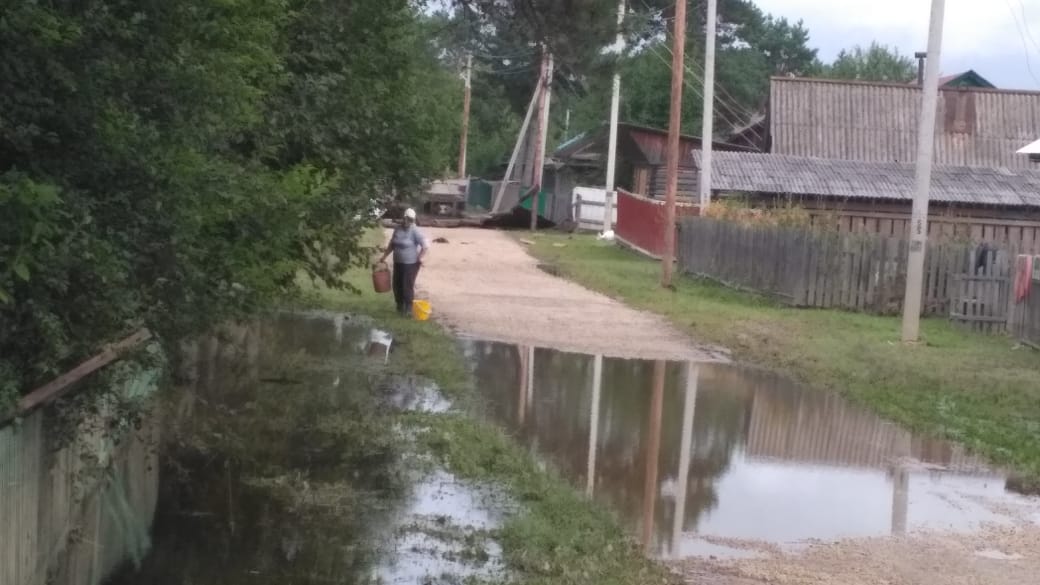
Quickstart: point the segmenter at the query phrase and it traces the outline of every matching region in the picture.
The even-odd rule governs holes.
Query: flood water
[[[158,504],[151,551],[139,566],[126,567],[108,585],[193,585],[350,583],[365,584],[457,583],[469,578],[492,579],[504,573],[500,549],[493,534],[509,504],[496,487],[461,481],[416,450],[397,415],[405,411],[444,412],[453,407],[432,383],[389,374],[383,367],[395,341],[366,320],[333,313],[279,313],[264,320],[230,328],[185,348],[185,360],[178,377],[182,380],[165,405]]]
[[[463,341],[490,417],[510,429],[517,439],[548,460],[592,496],[614,508],[652,556],[667,558],[698,556],[749,556],[780,548],[796,549],[810,541],[898,534],[922,530],[967,530],[984,523],[1009,524],[1027,518],[1039,519],[1034,501],[1006,492],[1004,477],[951,443],[919,438],[832,394],[806,390],[776,375],[723,364],[689,364],[610,359],[478,341]]]

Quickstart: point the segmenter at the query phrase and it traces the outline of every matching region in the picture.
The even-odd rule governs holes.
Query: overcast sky
[[[1000,88],[1040,89],[1040,0],[947,0],[942,63],[943,75],[973,69]],[[755,0],[759,7],[775,16],[783,16],[791,20],[804,20],[811,34],[811,44],[820,49],[820,57],[829,61],[840,49],[857,44],[868,45],[873,40],[897,47],[902,53],[910,55],[926,49],[931,0]]]

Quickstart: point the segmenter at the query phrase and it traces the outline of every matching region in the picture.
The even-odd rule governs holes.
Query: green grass
[[[1033,479],[1040,477],[1040,354],[1016,345],[1012,339],[965,332],[938,318],[922,322],[922,344],[911,346],[900,343],[900,319],[837,311],[795,309],[708,282],[682,277],[675,279],[675,291],[660,287],[660,264],[588,236],[540,235],[529,249],[538,259],[555,266],[560,275],[637,307],[661,314],[701,341],[729,347],[737,360],[773,368],[818,388],[836,390],[913,429],[960,442],[1000,463],[1011,464]]]
[[[416,414],[404,418],[418,432],[420,448],[436,457],[449,470],[462,478],[491,482],[502,487],[519,506],[520,513],[510,515],[497,535],[503,547],[503,555],[512,578],[519,583],[581,585],[645,585],[675,582],[663,567],[647,559],[620,527],[620,523],[606,508],[585,498],[554,470],[543,471],[534,457],[495,425],[464,414]],[[344,277],[362,292],[358,294],[306,284],[305,304],[372,317],[394,335],[398,348],[391,356],[391,369],[423,376],[436,381],[447,395],[466,405],[473,397],[473,382],[454,337],[433,322],[417,322],[400,318],[395,312],[392,297],[373,293],[369,273],[364,269],[354,269]]]
[[[422,415],[415,418],[416,426],[423,429],[420,440],[427,450],[437,456],[449,470],[463,478],[493,482],[506,488],[507,493],[520,505],[521,512],[510,516],[498,534],[506,563],[517,582],[533,585],[633,585],[671,583],[676,580],[663,567],[647,559],[607,509],[577,493],[567,481],[554,471],[543,471],[530,454],[495,426],[464,415]]]

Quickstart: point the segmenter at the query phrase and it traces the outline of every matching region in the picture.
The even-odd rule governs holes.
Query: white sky
[[[973,69],[1001,88],[1040,89],[1040,0],[947,0],[943,48],[942,71],[947,74]],[[829,61],[840,49],[857,44],[868,45],[873,40],[897,47],[902,53],[910,55],[926,49],[931,0],[755,0],[759,7],[775,16],[783,16],[793,21],[804,20],[811,35],[810,45],[820,48],[820,57]],[[1027,63],[1027,57],[1032,67],[1032,74]]]

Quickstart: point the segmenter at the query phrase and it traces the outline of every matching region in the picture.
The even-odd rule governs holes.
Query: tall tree
[[[868,48],[857,46],[840,52],[833,63],[824,67],[823,73],[827,78],[867,81],[882,81],[904,83],[912,81],[916,78],[917,70],[915,62],[911,57],[903,55],[895,48],[873,42]]]
[[[337,287],[344,267],[367,257],[359,239],[376,199],[394,187],[403,191],[446,165],[458,115],[451,102],[457,82],[439,64],[418,25],[418,10],[406,0],[85,0],[78,2],[7,2],[0,23],[0,340],[0,411],[13,395],[47,379],[130,328],[146,325],[169,344],[220,321],[249,313],[295,292],[297,276],[303,272]]]

